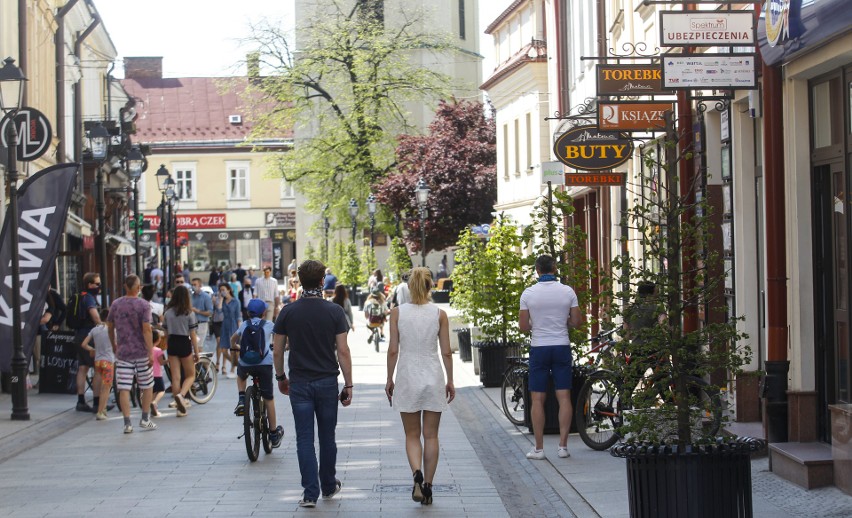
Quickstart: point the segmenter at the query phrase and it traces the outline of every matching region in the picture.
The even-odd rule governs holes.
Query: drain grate
[[[373,492],[382,493],[410,493],[412,490],[412,484],[377,484],[373,486]],[[437,484],[432,486],[433,493],[459,493],[460,489],[459,484]]]

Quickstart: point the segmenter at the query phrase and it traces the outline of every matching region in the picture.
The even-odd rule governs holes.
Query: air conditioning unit
[[[230,115],[229,118],[229,123],[232,124],[241,124],[242,120],[241,115]]]

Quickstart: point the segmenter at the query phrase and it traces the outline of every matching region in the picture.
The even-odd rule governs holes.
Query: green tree
[[[251,104],[255,126],[251,134],[259,147],[265,135],[281,128],[294,128],[308,137],[298,139],[294,149],[274,155],[272,167],[288,181],[295,182],[306,199],[306,210],[319,213],[323,203],[330,203],[329,213],[332,221],[349,223],[347,205],[350,198],[364,200],[374,184],[394,167],[396,135],[411,132],[412,126],[406,103],[434,103],[447,96],[454,86],[451,78],[430,69],[412,56],[430,52],[435,60],[460,59],[449,35],[432,34],[421,30],[427,25],[422,14],[404,8],[401,15],[384,19],[360,8],[361,3],[330,0],[323,3],[307,25],[298,27],[298,51],[289,32],[268,23],[254,27],[251,43],[257,47],[258,67],[267,74],[251,82],[244,97]]]
[[[344,255],[339,277],[340,282],[348,286],[358,286],[367,278],[362,278],[361,268],[361,264],[355,243],[349,243],[343,247]]]
[[[399,282],[403,274],[412,268],[412,261],[404,242],[402,238],[398,237],[394,237],[391,241],[389,249],[388,266],[388,275],[392,275],[395,282]]]
[[[345,245],[339,241],[333,241],[331,254],[327,263],[327,267],[331,268],[332,272],[339,274],[343,266],[343,260],[345,256]]]
[[[459,311],[464,321],[478,326],[484,318],[485,309],[480,303],[480,291],[483,281],[482,272],[478,266],[484,252],[485,245],[484,240],[472,232],[470,227],[466,227],[461,232],[456,244],[457,248],[454,255],[455,265],[451,276],[453,283],[453,290],[450,295],[451,305]]]
[[[362,250],[360,264],[361,262],[362,271],[365,279],[368,279],[374,270],[378,268],[378,264],[375,251],[371,246],[364,246]]]
[[[484,309],[484,317],[478,325],[483,335],[487,338],[500,340],[504,344],[523,341],[523,336],[518,325],[518,303],[521,294],[526,285],[522,270],[522,236],[517,226],[511,222],[501,213],[495,224],[491,226],[488,239],[481,262],[477,262],[476,267],[480,269],[483,282],[479,289],[480,303]]]
[[[303,254],[303,260],[317,260],[317,254],[315,249],[311,241],[308,241],[305,247]]]

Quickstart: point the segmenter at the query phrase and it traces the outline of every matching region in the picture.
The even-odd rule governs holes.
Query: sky
[[[264,20],[292,24],[292,0],[146,0],[142,2],[131,2],[127,0],[93,0],[119,54],[114,77],[123,77],[122,58],[126,56],[163,56],[163,77],[197,77],[245,75],[245,68],[240,64],[252,49],[240,40],[249,36],[251,24]],[[486,58],[483,68],[483,81],[489,76],[494,66],[490,51],[493,45],[491,37],[482,32],[513,0],[479,0],[479,15],[480,51]]]

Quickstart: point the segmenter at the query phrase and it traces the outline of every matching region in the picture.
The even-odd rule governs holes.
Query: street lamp
[[[325,203],[322,207],[322,212],[324,220],[324,246],[323,261],[326,262],[328,261],[329,251],[328,237],[330,225],[328,214],[329,204]]]
[[[416,200],[419,210],[419,215],[421,235],[421,253],[422,255],[421,266],[425,267],[426,263],[426,251],[425,228],[425,221],[427,214],[427,206],[430,190],[424,179],[421,176],[415,189]]]
[[[109,283],[107,279],[107,274],[105,218],[105,200],[103,164],[107,156],[110,136],[108,130],[99,122],[98,124],[88,131],[86,137],[88,141],[92,159],[97,163],[96,172],[96,209],[98,228],[98,238],[97,249],[100,275],[103,288],[101,292],[101,303],[105,308],[108,303]]]
[[[140,217],[139,208],[139,199],[138,182],[142,174],[147,168],[147,161],[144,155],[138,146],[134,146],[127,152],[126,161],[128,175],[133,183],[134,214],[135,222],[134,237],[136,274],[141,277],[143,269],[139,238],[141,232],[143,228],[143,221]]]
[[[164,284],[166,292],[171,289],[173,280],[173,272],[174,252],[172,240],[174,229],[174,224],[173,213],[176,196],[175,187],[176,183],[171,176],[166,179],[165,199],[166,203],[165,249],[164,258],[165,265],[163,269],[164,273]]]
[[[369,214],[370,218],[370,243],[371,249],[374,249],[375,240],[374,238],[375,216],[377,208],[376,197],[371,192],[366,199]]]
[[[357,201],[352,197],[349,202],[349,208],[348,208],[351,220],[352,228],[352,240],[354,244],[356,241],[357,221],[358,209],[358,205]]]
[[[158,187],[161,193],[161,201],[157,209],[157,213],[160,219],[158,230],[160,254],[160,264],[164,277],[167,269],[166,246],[167,205],[166,198],[166,192],[170,187],[169,185],[171,181],[170,173],[163,163],[160,167],[155,175]],[[167,279],[163,278],[163,295],[165,295]]]
[[[11,293],[13,340],[13,354],[11,362],[12,374],[12,409],[11,420],[29,420],[26,386],[27,362],[24,353],[21,332],[21,315],[19,261],[17,186],[18,175],[16,170],[18,137],[14,119],[22,106],[25,77],[21,69],[14,64],[14,59],[9,57],[0,71],[0,107],[9,121],[7,125],[9,132],[7,141],[8,151],[8,159],[6,171],[6,179],[9,195],[9,213],[11,218],[9,237],[12,251],[11,256],[12,286]]]

